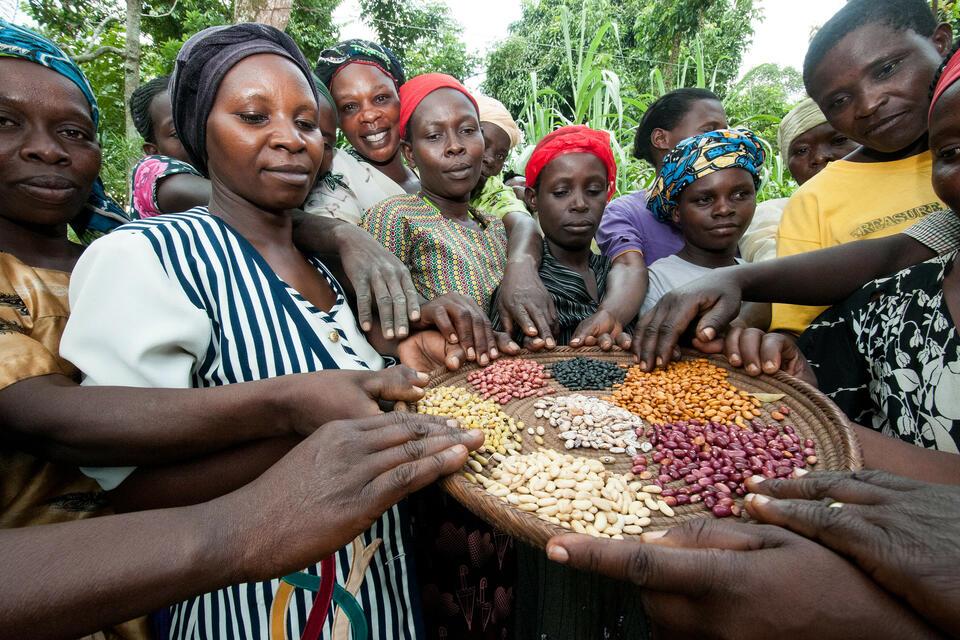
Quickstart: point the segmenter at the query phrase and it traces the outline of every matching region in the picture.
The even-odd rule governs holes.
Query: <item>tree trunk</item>
[[[285,29],[290,19],[292,8],[292,0],[235,0],[234,22],[257,22],[269,25],[281,30]]]
[[[125,132],[127,140],[135,140],[138,134],[128,107],[130,98],[135,89],[140,85],[140,45],[141,23],[141,0],[126,0],[126,43],[124,55],[124,94]]]

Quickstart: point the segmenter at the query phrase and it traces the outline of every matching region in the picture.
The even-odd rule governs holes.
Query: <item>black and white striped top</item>
[[[70,284],[72,314],[61,345],[63,353],[84,372],[84,384],[153,387],[204,387],[257,380],[285,374],[335,369],[381,369],[385,362],[362,336],[340,286],[319,260],[310,259],[338,295],[329,313],[317,309],[280,279],[251,244],[219,218],[209,215],[203,207],[185,213],[161,216],[126,225],[92,244],[78,263]],[[388,511],[358,539],[365,547],[381,539],[356,596],[368,618],[373,640],[413,639],[421,636],[411,564],[407,557],[408,525],[402,504]],[[280,581],[237,585],[172,606],[172,639],[269,639],[269,610]],[[288,614],[288,638],[299,638],[315,595],[297,590]],[[115,487],[131,472],[132,468],[84,469],[106,488]],[[354,558],[350,545],[337,553],[337,581],[344,586]],[[331,610],[322,637],[331,638],[334,615]],[[317,575],[319,565],[306,570]]]

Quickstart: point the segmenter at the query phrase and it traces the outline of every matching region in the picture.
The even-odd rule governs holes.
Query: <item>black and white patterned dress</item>
[[[954,265],[958,252],[954,251],[868,284],[844,302],[821,314],[800,338],[799,345],[813,367],[820,388],[855,422],[921,447],[955,453],[960,449],[960,338],[943,294],[944,277]]]
[[[303,372],[338,369],[382,369],[385,363],[362,335],[340,286],[319,260],[310,260],[336,293],[336,302],[328,313],[316,308],[279,278],[253,246],[227,224],[202,208],[132,223],[93,243],[78,263],[71,281],[70,297],[72,313],[61,344],[62,354],[84,371],[84,384],[182,388],[210,387]],[[368,531],[336,554],[337,584],[345,585],[357,550],[381,542],[365,570],[356,595],[374,640],[414,639],[422,636],[418,601],[414,592],[407,509],[403,503],[388,510]],[[194,598],[172,607],[171,640],[269,639],[270,608],[280,580],[237,585]],[[298,589],[289,605],[287,637],[300,638],[315,595]],[[84,469],[108,489],[120,484],[133,468]],[[335,613],[332,606],[321,637],[331,638]],[[319,565],[304,570],[317,576]]]

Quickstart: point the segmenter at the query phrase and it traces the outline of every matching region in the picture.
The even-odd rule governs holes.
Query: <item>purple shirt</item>
[[[646,191],[641,190],[634,193],[617,198],[607,205],[596,235],[596,240],[604,256],[614,259],[626,251],[638,250],[642,253],[647,267],[662,258],[676,254],[684,246],[684,239],[680,231],[672,224],[657,221],[647,207]]]

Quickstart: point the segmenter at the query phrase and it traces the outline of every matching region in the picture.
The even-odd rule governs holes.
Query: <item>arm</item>
[[[482,434],[449,426],[441,418],[394,414],[370,419],[331,423],[324,432],[306,440],[255,482],[220,499],[197,506],[99,518],[69,523],[0,531],[0,573],[6,578],[0,585],[0,638],[32,638],[77,637],[184,599],[233,584],[278,577],[318,561],[349,542],[404,496],[461,467],[469,451],[483,443]]]
[[[206,206],[209,202],[211,191],[210,181],[200,176],[186,173],[180,173],[161,179],[157,185],[156,200],[160,210],[164,213],[173,213],[186,211],[197,206]]]
[[[555,346],[552,330],[556,316],[553,300],[541,282],[538,274],[542,256],[542,240],[534,220],[524,213],[512,212],[502,218],[508,233],[507,263],[497,302],[504,328],[508,334],[513,332],[514,326],[518,326],[523,333],[550,348]]]
[[[637,316],[647,292],[648,284],[648,273],[643,254],[637,251],[628,251],[621,254],[614,260],[608,275],[605,294],[599,305],[597,313],[581,322],[575,331],[570,341],[571,347],[599,345],[604,350],[611,348],[614,342],[622,349],[629,349],[632,341],[630,334],[623,332],[623,328],[630,324]]]
[[[371,331],[373,324],[373,305],[375,302],[383,330],[388,337],[395,335],[404,336],[409,332],[409,321],[417,321],[420,316],[419,296],[406,266],[361,228],[339,220],[298,212],[294,213],[294,240],[297,246],[306,253],[337,256],[356,295],[359,322],[364,331]]]
[[[957,454],[923,448],[859,425],[853,425],[862,449],[865,468],[876,469],[923,482],[960,485],[960,458]]]

